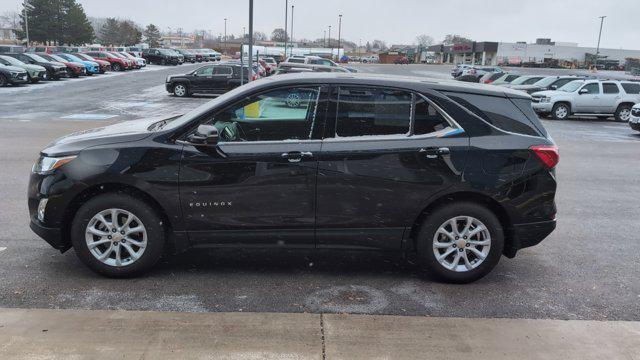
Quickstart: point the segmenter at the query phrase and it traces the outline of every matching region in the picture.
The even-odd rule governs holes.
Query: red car
[[[40,53],[35,53],[49,61],[58,62],[64,64],[67,68],[68,73],[69,77],[73,77],[86,76],[87,74],[85,66],[82,63],[70,62],[65,59],[58,56],[54,54]]]
[[[403,56],[395,60],[395,64],[409,64],[409,59],[407,57]]]
[[[107,52],[125,61],[127,65],[126,69],[128,70],[132,69],[136,69],[137,64],[133,61],[128,58],[122,54],[118,53],[120,52],[112,51]]]
[[[130,65],[129,61],[116,56],[106,51],[90,51],[85,53],[95,59],[107,61],[111,64],[111,69],[114,71],[123,71],[129,69]]]
[[[74,53],[72,54],[76,56],[83,60],[96,62],[99,66],[99,74],[103,74],[108,71],[111,70],[111,65],[108,61],[96,59],[89,55],[82,53]]]

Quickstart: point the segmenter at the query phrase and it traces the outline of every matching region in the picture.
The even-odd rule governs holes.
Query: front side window
[[[196,74],[200,76],[211,76],[213,73],[213,66],[208,66],[198,69],[196,72]]]
[[[586,85],[579,91],[584,92],[582,91],[587,90],[587,91],[583,93],[588,94],[599,94],[600,92],[600,88],[598,83],[591,83]]]
[[[391,89],[356,87],[339,87],[336,132],[337,137],[350,137],[392,135],[405,135],[409,133],[411,116],[412,94],[408,92]]]
[[[215,66],[213,72],[214,75],[231,75],[233,72],[231,68],[227,66]]]
[[[619,92],[618,86],[614,83],[603,83],[603,93],[606,94],[618,94]]]
[[[309,140],[316,124],[317,112],[317,106],[320,93],[320,87],[295,87],[275,90],[251,97],[218,113],[208,123],[214,125],[218,129],[220,142],[286,141]]]

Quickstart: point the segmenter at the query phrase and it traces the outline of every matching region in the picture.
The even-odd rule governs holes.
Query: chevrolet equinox
[[[191,248],[247,247],[349,249],[415,252],[424,269],[442,281],[464,283],[480,279],[495,267],[502,255],[513,259],[519,249],[536,245],[553,231],[556,225],[555,174],[559,151],[531,107],[531,98],[522,92],[475,84],[384,76],[309,73],[271,77],[239,87],[180,117],[133,121],[75,133],[57,140],[43,150],[31,173],[28,198],[32,230],[62,253],[73,247],[80,260],[95,272],[112,277],[128,277],[148,271],[165,253],[177,254]]]

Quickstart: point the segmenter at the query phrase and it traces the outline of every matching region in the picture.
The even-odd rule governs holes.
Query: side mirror
[[[551,85],[550,88],[552,90],[557,90],[558,86],[557,88],[557,85]]]
[[[189,135],[187,139],[189,143],[195,146],[207,146],[212,147],[217,146],[219,137],[218,132],[216,127],[211,125],[200,125],[197,129],[196,133]]]
[[[584,89],[584,88],[580,90],[579,89],[579,94],[581,95],[586,94],[590,91],[588,89]]]

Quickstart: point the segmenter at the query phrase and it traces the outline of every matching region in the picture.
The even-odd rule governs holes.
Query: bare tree
[[[424,47],[433,45],[435,43],[434,38],[430,36],[425,34],[421,34],[416,37],[416,43],[419,45]]]

